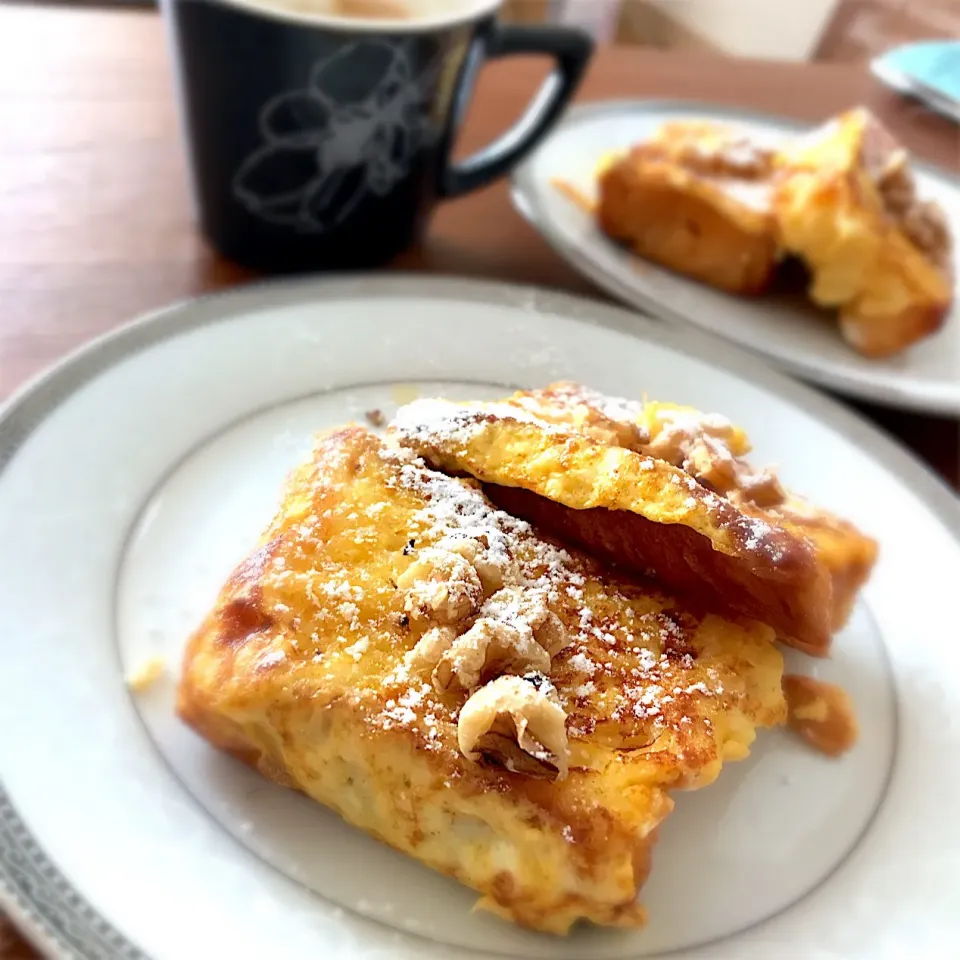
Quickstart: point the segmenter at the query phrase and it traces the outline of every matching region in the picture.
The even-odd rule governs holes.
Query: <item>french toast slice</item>
[[[952,240],[943,212],[935,203],[920,199],[907,153],[867,109],[859,108],[845,113],[804,136],[793,139],[778,154],[778,166],[782,169],[773,198],[783,249],[803,259],[811,274],[809,293],[815,304],[838,309],[841,334],[857,351],[877,358],[895,353],[938,330],[946,318],[953,296]]]
[[[848,521],[783,488],[772,471],[753,467],[747,458],[752,448],[745,431],[716,414],[705,414],[693,408],[653,402],[645,403],[607,397],[576,383],[560,382],[541,390],[516,393],[509,401],[556,423],[572,423],[592,437],[660,457],[690,473],[699,482],[721,494],[746,514],[775,524],[812,543],[819,561],[828,571],[832,586],[831,625],[836,632],[846,623],[860,590],[869,578],[878,554],[877,542]]]
[[[421,456],[438,469],[469,475],[490,486],[488,493],[501,506],[598,555],[654,579],[692,604],[730,616],[753,618],[770,625],[782,641],[814,655],[826,655],[831,639],[831,579],[809,541],[770,519],[747,512],[666,457],[667,453],[638,422],[610,415],[603,408],[603,398],[587,403],[561,396],[560,386],[551,395],[521,394],[502,402],[458,404],[441,400],[419,400],[400,409],[390,428],[391,441]],[[757,496],[762,496],[774,481],[759,472],[749,478]],[[564,423],[572,401],[574,422]],[[618,402],[623,411],[634,409],[625,401]]]
[[[639,144],[605,168],[598,178],[597,220],[602,230],[610,237],[628,245],[638,255],[723,290],[737,294],[758,294],[770,286],[780,257],[773,207],[773,154],[731,126],[701,121],[664,123],[650,140]]]
[[[757,728],[785,721],[781,660],[768,627],[694,614],[654,589],[609,573],[588,557],[535,535],[529,525],[496,509],[474,482],[441,475],[359,427],[346,427],[320,438],[312,458],[291,476],[278,513],[252,553],[233,573],[187,648],[178,698],[179,714],[203,736],[279,783],[302,791],[381,840],[481,892],[480,906],[534,929],[563,934],[577,920],[637,927],[646,917],[635,896],[646,875],[656,830],[672,808],[669,790],[705,786],[717,776],[724,761],[744,758]]]

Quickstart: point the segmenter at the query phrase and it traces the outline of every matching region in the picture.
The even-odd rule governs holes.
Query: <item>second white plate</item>
[[[771,296],[754,299],[733,297],[644,261],[603,235],[590,215],[558,191],[554,183],[558,177],[593,195],[597,161],[606,154],[624,149],[648,136],[663,122],[695,116],[732,122],[766,136],[778,136],[797,128],[791,122],[713,105],[663,101],[613,101],[577,107],[541,148],[517,170],[513,182],[514,204],[567,261],[609,293],[652,316],[696,325],[764,355],[791,372],[833,389],[894,406],[960,415],[960,305],[955,304],[942,330],[898,356],[876,361],[860,356],[844,342],[831,316],[796,297]],[[918,177],[921,193],[943,205],[954,236],[960,238],[960,187],[942,175],[922,168]]]

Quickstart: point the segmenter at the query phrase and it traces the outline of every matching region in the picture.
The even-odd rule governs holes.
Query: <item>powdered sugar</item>
[[[359,629],[359,608],[355,603],[348,601],[340,604],[337,609],[338,615],[345,621],[349,623],[352,630]]]
[[[592,677],[597,671],[597,664],[581,651],[575,654],[569,658],[568,663],[575,669]]]
[[[467,442],[471,437],[477,434],[482,426],[482,421],[477,418],[476,411],[468,408],[458,408],[447,400],[422,398],[399,408],[390,426],[391,435],[402,444],[428,444],[439,439]]]
[[[742,535],[742,541],[744,548],[752,552],[759,552],[765,554],[773,563],[780,563],[784,558],[783,534],[775,529],[772,525],[761,519],[753,517],[744,517],[741,527]]]
[[[345,648],[344,653],[350,656],[354,661],[359,662],[363,655],[369,648],[369,639],[365,637]]]
[[[390,425],[391,435],[402,445],[418,448],[448,443],[465,444],[481,432],[487,423],[493,420],[511,420],[515,422],[534,423],[541,429],[550,432],[558,432],[557,427],[520,406],[510,403],[488,403],[468,405],[459,405],[446,400],[425,398],[417,400],[399,409]]]

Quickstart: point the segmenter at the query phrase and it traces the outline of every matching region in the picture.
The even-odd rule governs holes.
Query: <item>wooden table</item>
[[[248,274],[217,256],[198,234],[193,221],[160,22],[154,13],[23,5],[0,8],[0,400],[29,377],[77,345],[149,308],[250,279]],[[610,48],[599,53],[580,94],[581,101],[624,96],[681,97],[744,105],[814,121],[854,104],[868,104],[922,157],[956,169],[960,152],[956,127],[883,91],[860,68],[697,59],[630,48]],[[544,285],[593,296],[602,295],[565,265],[511,208],[504,183],[442,207],[421,247],[400,257],[397,268],[487,277]],[[463,134],[464,152],[490,140],[522,107],[544,69],[537,61],[513,60],[487,69]],[[895,412],[857,403],[858,408],[913,449],[953,485],[960,488],[960,427],[955,420]],[[0,960],[33,956],[0,918]]]

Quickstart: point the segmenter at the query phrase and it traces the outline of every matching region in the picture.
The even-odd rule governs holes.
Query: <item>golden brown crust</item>
[[[912,303],[892,312],[873,312],[860,301],[840,309],[839,322],[844,339],[864,355],[873,358],[882,358],[899,352],[913,343],[937,332],[945,323],[951,307],[952,299],[943,298],[933,302]]]
[[[764,157],[746,146],[737,134],[720,126],[675,124],[664,127],[653,141],[637,146],[602,173],[599,179],[598,224],[609,236],[630,246],[636,254],[733,294],[757,294],[768,288],[777,265],[778,249],[769,178],[770,168]],[[731,158],[750,162],[729,163]]]
[[[725,761],[745,757],[757,727],[786,719],[780,683],[782,664],[767,628],[694,615],[656,592],[605,573],[592,561],[535,536],[525,524],[495,510],[473,484],[428,471],[423,465],[390,452],[368,431],[349,427],[320,439],[313,460],[293,474],[281,507],[256,551],[228,580],[213,609],[188,644],[178,702],[179,714],[205,737],[277,781],[301,790],[376,837],[481,891],[483,906],[533,928],[561,933],[578,919],[637,926],[645,919],[636,898],[653,832],[671,809],[670,788],[703,786],[714,778]],[[427,672],[405,667],[405,656],[436,623],[429,615],[415,621],[405,610],[404,574],[428,551],[453,538],[473,539],[546,604],[569,636],[569,645],[554,653],[549,674],[567,718],[569,775],[561,781],[540,780],[467,760],[458,744],[457,715],[470,693],[436,690]],[[494,584],[479,613],[494,616],[499,589]]]
[[[879,547],[877,541],[861,532],[855,525],[795,496],[789,496],[783,504],[764,510],[742,504],[746,511],[773,518],[782,526],[796,535],[807,539],[813,546],[819,560],[829,572],[832,587],[831,616],[831,628],[835,631],[842,629],[850,617],[859,592],[868,580],[878,557]]]

